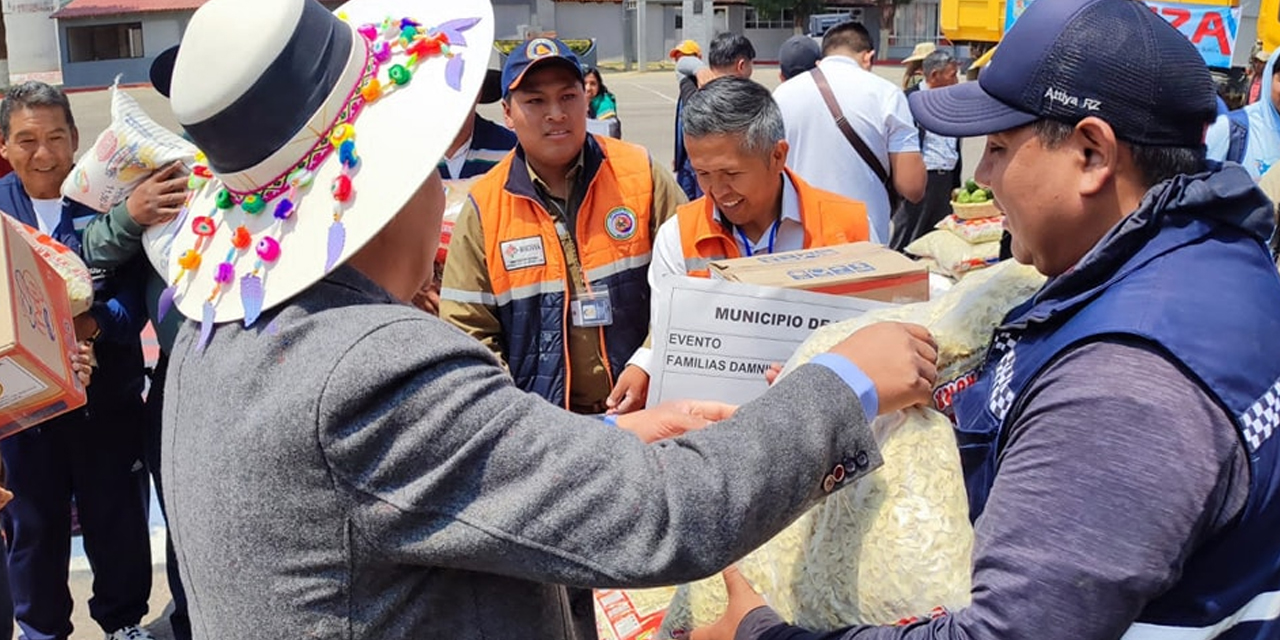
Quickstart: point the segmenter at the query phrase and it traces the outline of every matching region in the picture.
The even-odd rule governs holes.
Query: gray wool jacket
[[[399,303],[353,268],[343,267],[246,329],[239,322],[218,326],[204,352],[194,350],[199,326],[189,321],[181,329],[171,358],[164,410],[163,470],[165,498],[196,639],[568,639],[574,637],[564,586],[643,587],[684,582],[713,574],[773,536],[824,495],[823,480],[838,463],[861,462],[842,487],[881,464],[858,397],[836,374],[818,364],[803,367],[724,423],[652,446],[596,419],[568,413],[516,388],[488,349],[436,318]]]

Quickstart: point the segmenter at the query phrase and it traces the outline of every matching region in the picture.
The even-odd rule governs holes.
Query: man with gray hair
[[[959,138],[943,136],[926,130],[922,124],[916,123],[927,176],[924,198],[919,202],[903,201],[893,215],[890,248],[900,251],[916,239],[930,232],[943,219],[952,214],[951,192],[961,185],[961,142]],[[925,91],[955,85],[958,81],[958,62],[949,50],[939,49],[926,56],[922,63],[924,81],[904,93],[908,95],[917,91]]]
[[[707,277],[710,261],[863,241],[870,237],[865,204],[811,186],[785,167],[788,149],[781,112],[766,88],[746,78],[724,77],[711,81],[689,99],[684,111],[684,139],[697,180],[706,195],[677,209],[676,216],[659,226],[647,279],[652,290],[650,322],[662,311],[659,290],[666,278],[676,275]],[[651,374],[651,350],[642,346],[628,362]]]

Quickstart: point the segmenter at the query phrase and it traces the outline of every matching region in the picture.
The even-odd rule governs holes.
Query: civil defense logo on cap
[[[533,60],[558,55],[558,48],[554,42],[546,38],[535,38],[528,43],[526,47],[525,54],[528,59]]]

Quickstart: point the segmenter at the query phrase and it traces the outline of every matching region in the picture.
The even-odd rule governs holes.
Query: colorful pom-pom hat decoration
[[[492,8],[487,0],[418,1],[414,0],[353,0],[331,13],[314,0],[211,0],[194,13],[174,61],[169,93],[175,117],[202,153],[182,215],[192,222],[166,227],[171,236],[143,246],[169,246],[168,287],[160,303],[202,323],[202,346],[215,323],[241,321],[251,326],[261,313],[300,293],[353,255],[385,226],[429,177],[466,118],[472,117],[474,101],[486,76],[494,32]],[[227,39],[236,32],[254,35]]]

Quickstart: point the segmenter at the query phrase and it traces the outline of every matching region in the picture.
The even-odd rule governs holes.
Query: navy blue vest
[[[516,135],[513,131],[477,115],[474,116],[475,122],[469,154],[458,176],[452,175],[447,161],[443,159],[437,165],[444,180],[467,179],[485,174],[502,159],[510,151],[516,147],[518,141]]]
[[[592,289],[608,289],[612,303],[614,323],[601,328],[609,370],[616,380],[637,348],[642,346],[648,335],[651,291],[646,278],[652,241],[647,229],[624,242],[630,244],[645,242],[643,261],[623,259],[607,266],[585,260],[593,240],[578,235],[578,218],[610,210],[606,208],[632,201],[640,191],[650,198],[653,189],[651,164],[642,149],[616,141],[605,140],[605,144],[630,146],[632,161],[611,160],[599,140],[589,134],[584,145],[583,167],[574,190],[583,194],[578,210],[570,224],[583,273]],[[569,409],[570,381],[566,330],[568,326],[567,284],[560,281],[563,271],[554,284],[548,282],[538,291],[513,296],[511,291],[497,293],[497,314],[502,330],[500,345],[517,387]],[[521,149],[517,149],[507,170],[502,195],[494,201],[478,199],[473,191],[472,198],[481,217],[499,215],[500,202],[509,198],[527,200],[539,218],[551,219],[529,174]],[[545,237],[548,251],[565,251],[559,238]],[[601,174],[608,171],[616,192],[601,187],[604,183]],[[638,215],[636,224],[647,225],[653,214],[651,210]]]
[[[1008,314],[999,328],[974,385],[956,395],[957,431],[973,520],[982,513],[998,470],[998,458],[1011,417],[1020,414],[1021,393],[1057,355],[1071,347],[1110,336],[1136,337],[1160,347],[1231,415],[1249,457],[1251,476],[1249,497],[1239,522],[1223,535],[1197,549],[1188,560],[1178,585],[1149,604],[1125,639],[1168,637],[1170,631],[1221,625],[1214,629],[1182,638],[1280,638],[1280,623],[1273,619],[1249,620],[1264,603],[1280,600],[1280,438],[1272,437],[1280,421],[1280,278],[1264,243],[1270,232],[1271,206],[1239,167],[1207,176],[1181,177],[1151,192],[1142,207],[1087,256],[1076,270],[1050,281],[1036,296]]]

